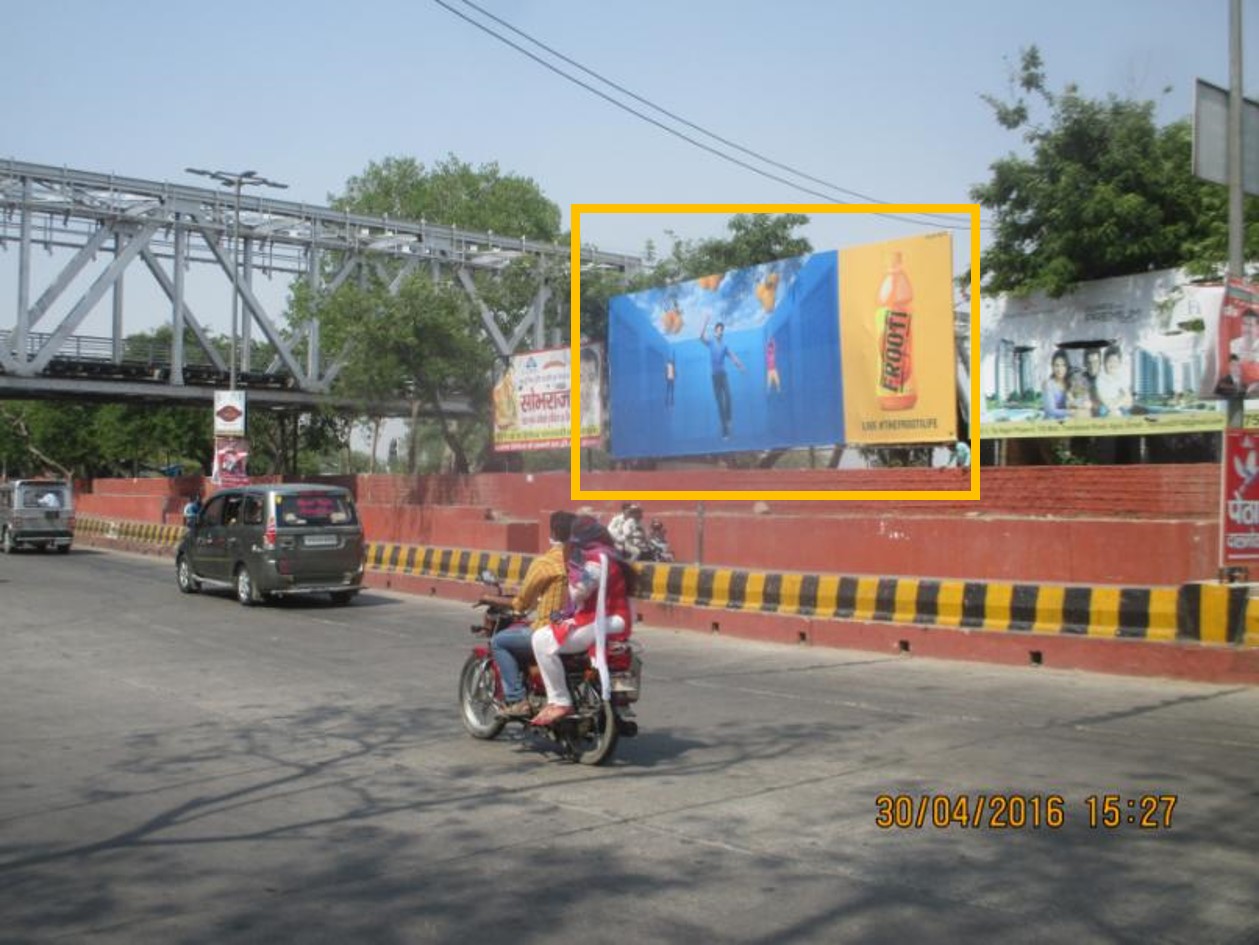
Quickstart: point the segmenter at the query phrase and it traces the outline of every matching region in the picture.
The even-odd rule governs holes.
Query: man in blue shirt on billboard
[[[700,334],[699,339],[708,349],[711,358],[713,391],[715,396],[722,428],[722,438],[729,440],[732,408],[729,384],[724,362],[726,358],[730,359],[741,372],[746,370],[743,364],[724,342],[724,323],[716,322],[711,339],[707,334],[710,315],[706,315]]]

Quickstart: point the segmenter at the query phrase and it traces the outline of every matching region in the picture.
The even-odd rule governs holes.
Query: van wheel
[[[58,545],[56,549],[58,553],[63,554],[67,554],[71,551],[71,546],[67,544],[62,545]]]
[[[200,590],[200,583],[196,578],[185,555],[180,555],[177,561],[177,581],[180,591],[186,594],[194,593]]]
[[[9,554],[13,553],[15,546],[9,527],[5,527],[0,535],[0,549],[5,554]]]
[[[358,593],[357,591],[335,591],[330,593],[330,598],[333,605],[340,606],[348,605]]]
[[[260,603],[262,599],[256,588],[248,567],[242,563],[237,568],[235,575],[235,589],[238,602],[245,606],[250,606]]]

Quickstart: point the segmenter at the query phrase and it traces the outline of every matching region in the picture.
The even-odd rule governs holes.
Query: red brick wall
[[[701,546],[703,563],[745,568],[1008,580],[1152,584],[1172,584],[1215,577],[1220,472],[1215,464],[1095,467],[1009,467],[983,470],[980,501],[768,501],[766,513],[753,512],[753,500],[705,502],[702,530],[695,501],[644,500],[647,516],[662,518],[680,560],[697,561]],[[573,507],[568,473],[401,477],[389,476],[325,477],[354,488],[370,540],[460,546],[529,552],[540,548],[550,510]],[[966,489],[965,473],[955,470],[702,470],[596,473],[583,477],[583,488],[636,495],[645,490],[872,489]],[[80,513],[159,522],[195,487],[195,480],[98,480],[78,498]],[[588,502],[606,514],[620,506],[617,500]]]

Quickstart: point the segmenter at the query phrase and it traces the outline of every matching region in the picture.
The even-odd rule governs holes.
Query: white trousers
[[[557,642],[552,628],[548,625],[534,632],[532,636],[532,647],[547,693],[549,703],[571,707],[571,700],[567,687],[560,654],[584,652],[595,643],[595,624],[591,623],[569,631],[563,644]]]

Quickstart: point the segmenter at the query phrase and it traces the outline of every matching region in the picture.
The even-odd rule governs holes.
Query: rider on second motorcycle
[[[491,651],[502,679],[505,705],[502,715],[512,718],[527,718],[533,714],[527,695],[520,666],[520,659],[529,660],[532,656],[532,637],[534,632],[550,624],[553,615],[562,610],[567,602],[568,584],[565,550],[575,516],[568,511],[555,511],[550,518],[550,550],[534,559],[526,573],[523,586],[510,603],[511,609],[523,615],[536,608],[532,623],[521,622],[494,635],[491,642]]]

